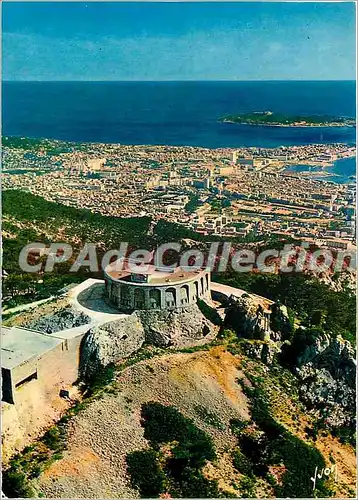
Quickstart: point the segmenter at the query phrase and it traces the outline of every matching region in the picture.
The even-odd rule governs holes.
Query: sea
[[[2,82],[2,135],[56,139],[79,142],[191,146],[198,146],[210,148],[231,147],[272,147],[321,143],[338,143],[356,144],[356,128],[324,128],[262,127],[218,122],[218,118],[226,115],[268,110],[286,114],[319,114],[354,117],[356,113],[356,93],[354,81],[219,81],[194,82]],[[346,179],[355,173],[355,160],[336,162],[330,171]]]
[[[328,167],[313,166],[300,164],[298,165],[291,165],[285,169],[285,172],[293,174],[297,172],[312,172],[312,179],[327,181],[342,184],[356,184],[356,157],[348,157],[350,158],[345,158],[334,161],[332,166]],[[320,176],[319,173],[323,171],[328,175],[324,175]]]

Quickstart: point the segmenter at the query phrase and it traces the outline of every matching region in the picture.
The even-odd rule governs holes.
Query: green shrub
[[[314,472],[316,466],[322,469],[325,465],[323,457],[320,452],[303,441],[290,433],[286,432],[281,439],[272,442],[270,448],[271,455],[270,460],[274,463],[278,463],[283,462],[287,470],[283,476],[282,481],[282,486],[276,486],[276,495],[279,497],[309,497],[312,493],[312,482],[310,478]],[[325,496],[325,489],[322,484],[318,484],[316,489],[320,492],[320,496]]]
[[[199,471],[188,468],[182,474],[180,480],[179,497],[184,498],[219,498],[223,496],[222,492],[218,489],[218,485],[217,481],[213,480],[209,480]]]
[[[211,438],[204,432],[196,427],[193,421],[183,416],[176,408],[152,402],[142,405],[142,424],[145,430],[144,434],[154,449],[131,453],[127,458],[128,471],[131,476],[131,483],[138,488],[143,496],[157,496],[162,492],[168,492],[172,497],[203,498],[221,497],[223,495],[218,488],[217,482],[206,478],[201,471],[207,460],[212,460],[216,457],[214,447]],[[161,451],[161,444],[172,443],[171,452],[169,456]]]
[[[3,492],[7,497],[12,498],[28,498],[35,497],[36,495],[34,490],[27,479],[26,475],[22,472],[18,472],[11,470],[7,471],[5,470],[2,475],[2,488]]]
[[[86,380],[86,386],[87,391],[86,396],[89,397],[104,388],[114,380],[116,371],[116,367],[112,362],[110,364],[98,371],[90,378]]]
[[[62,451],[65,447],[65,432],[62,426],[54,426],[47,431],[42,438],[42,442],[50,449],[57,452]]]
[[[231,419],[230,422],[230,428],[233,433],[238,436],[245,430],[249,423],[249,421],[245,421],[238,418],[234,419]]]
[[[242,498],[254,498],[256,497],[255,488],[255,479],[250,477],[245,476],[240,479],[239,487],[241,494]]]
[[[195,405],[194,408],[196,412],[201,418],[204,422],[220,430],[224,430],[225,426],[221,421],[216,414],[210,411],[206,408],[200,405]]]
[[[352,425],[351,427],[347,427],[349,426],[334,428],[332,431],[332,435],[336,436],[341,442],[345,444],[349,444],[353,447],[357,446],[356,445],[356,428]]]
[[[127,455],[126,459],[127,463],[127,470],[131,477],[131,483],[133,487],[138,488],[142,497],[147,498],[154,498],[164,491],[166,477],[161,468],[158,459],[159,453],[153,450],[145,450],[143,451],[135,451]]]
[[[154,447],[160,444],[175,441],[180,442],[179,447],[191,449],[191,461],[195,460],[201,463],[205,463],[205,460],[212,460],[216,458],[214,447],[211,438],[203,431],[197,428],[191,420],[183,416],[176,408],[159,404],[161,403],[151,402],[142,406],[142,424],[145,430],[144,437],[150,441]]]
[[[205,351],[210,350],[213,344],[212,342],[211,344],[207,344],[195,346],[188,347],[180,349],[180,352],[183,353],[188,353],[188,354],[200,351]]]
[[[239,450],[235,450],[233,454],[233,464],[234,466],[240,473],[250,477],[254,476],[252,464],[250,460]]]

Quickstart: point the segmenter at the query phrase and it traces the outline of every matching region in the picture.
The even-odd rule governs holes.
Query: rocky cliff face
[[[109,322],[97,327],[92,328],[84,338],[82,342],[81,354],[80,371],[81,375],[85,378],[90,377],[100,369],[107,365],[122,360],[138,350],[143,344],[145,340],[145,335],[143,327],[138,317],[134,315],[126,316],[118,320]]]
[[[270,319],[271,339],[277,341],[279,340],[284,341],[290,339],[293,331],[293,325],[289,317],[287,307],[278,303],[273,303],[270,308],[271,312]]]
[[[139,350],[145,342],[152,345],[162,347],[180,347],[197,345],[206,343],[216,336],[218,329],[202,313],[196,304],[179,310],[169,311],[137,311],[130,315],[125,315],[119,320],[109,322],[97,327],[92,328],[84,338],[81,351],[81,373],[83,377],[88,377],[106,365],[122,360]]]
[[[355,407],[355,398],[356,390],[355,386],[356,366],[355,353],[349,342],[344,340],[339,336],[335,338],[327,335],[321,335],[311,346],[307,347],[302,355],[298,360],[298,365],[296,369],[296,374],[301,381],[300,391],[302,399],[306,402],[309,407],[316,408],[327,424],[333,427],[354,425]]]
[[[145,332],[146,342],[156,346],[165,347],[179,347],[197,345],[210,341],[217,334],[217,328],[205,317],[196,304],[194,304],[180,310],[166,311],[138,311],[135,313],[140,320]]]
[[[251,296],[247,295],[232,301],[231,305],[227,308],[226,313],[225,324],[229,327],[233,328],[241,337],[266,341],[272,340],[277,341],[284,340],[292,330],[288,316],[286,307],[273,303],[269,307],[265,307]]]
[[[343,340],[340,336],[334,337],[326,334],[319,337],[311,345],[307,346],[291,368],[297,377],[302,400],[306,403],[307,407],[316,413],[318,417],[323,418],[326,425],[332,427],[353,426],[355,419],[355,400],[356,388],[355,384],[356,370],[355,352],[348,341]],[[281,350],[292,335],[292,326],[285,307],[279,304],[271,304],[270,309],[270,315],[266,314],[261,305],[256,303],[252,297],[244,296],[235,301],[227,308],[225,324],[236,331],[239,337],[243,337],[249,340],[242,344],[242,348],[249,357],[259,359],[269,366],[280,357]]]
[[[249,340],[241,344],[241,348],[246,355],[251,358],[260,360],[268,366],[272,365],[280,353],[280,343],[270,340],[266,341],[254,340]]]
[[[252,339],[266,340],[270,340],[271,330],[270,325],[268,320],[261,305],[252,300],[252,298],[248,296],[244,296],[233,301],[226,310],[225,324],[236,331],[240,337]]]

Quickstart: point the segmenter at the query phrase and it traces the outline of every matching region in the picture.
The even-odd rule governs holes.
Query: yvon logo
[[[314,475],[315,476],[310,478],[313,483],[313,491],[316,487],[316,483],[317,479],[321,479],[325,476],[326,479],[331,476],[333,476],[335,481],[339,480],[338,479],[338,472],[337,467],[334,463],[331,468],[327,467],[328,468],[322,468],[321,472],[319,474],[318,471],[318,467],[316,466]]]

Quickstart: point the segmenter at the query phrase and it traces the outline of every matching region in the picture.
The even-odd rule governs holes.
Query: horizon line
[[[131,80],[127,79],[119,80],[70,80],[72,79],[66,80],[61,79],[57,80],[37,80],[33,79],[25,80],[7,80],[3,79],[1,83],[198,83],[196,82],[205,83],[228,82],[356,82],[356,79],[244,79],[240,80],[236,79],[211,79],[203,80],[199,79],[195,80],[186,79],[178,80]]]

